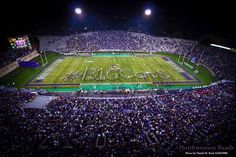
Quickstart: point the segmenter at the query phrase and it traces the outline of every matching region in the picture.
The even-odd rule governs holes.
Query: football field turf
[[[183,84],[196,83],[199,81],[179,65],[166,56],[157,55],[155,56],[103,56],[81,57],[73,56],[69,57],[62,57],[58,59],[51,64],[34,78],[28,85],[33,86],[68,86],[85,85],[118,84]]]

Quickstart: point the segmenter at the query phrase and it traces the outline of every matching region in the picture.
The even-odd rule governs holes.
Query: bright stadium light
[[[150,14],[151,16],[151,10],[150,9],[146,9],[145,11],[145,15],[149,16]]]
[[[219,45],[215,44],[210,44],[211,46],[220,48],[228,50],[231,50],[231,48]]]
[[[80,15],[82,12],[83,11],[79,8],[76,8],[75,11],[76,14]]]

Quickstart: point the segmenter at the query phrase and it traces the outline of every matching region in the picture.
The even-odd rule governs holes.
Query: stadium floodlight
[[[228,50],[231,50],[231,48],[219,45],[215,44],[210,44],[211,46],[220,48]]]
[[[151,10],[150,9],[146,9],[145,12],[146,17],[147,16],[151,15]]]
[[[76,14],[80,15],[82,12],[83,11],[79,8],[76,8],[75,11]]]

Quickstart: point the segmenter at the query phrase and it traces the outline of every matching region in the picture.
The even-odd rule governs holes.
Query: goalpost
[[[43,67],[48,64],[48,61],[45,51],[40,51],[39,53],[41,61]]]

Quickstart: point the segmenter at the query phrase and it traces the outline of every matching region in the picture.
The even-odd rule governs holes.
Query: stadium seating
[[[61,96],[49,102],[46,109],[23,108],[23,103],[31,100],[36,96],[27,90],[22,90],[1,88],[0,93],[0,102],[5,102],[0,105],[1,116],[0,121],[1,126],[0,133],[0,137],[1,155],[6,156],[93,156],[128,156],[169,156],[174,154],[176,156],[184,152],[179,150],[179,146],[187,146],[191,145],[202,146],[216,145],[218,143],[234,143],[235,135],[233,131],[236,99],[235,98],[235,87],[233,82],[224,80],[205,88],[192,90],[167,92],[160,94],[152,94],[147,96],[137,97],[102,98],[65,96]]]

